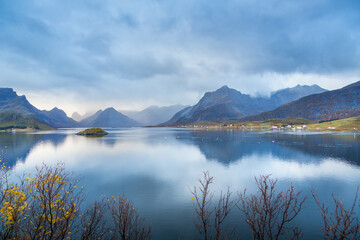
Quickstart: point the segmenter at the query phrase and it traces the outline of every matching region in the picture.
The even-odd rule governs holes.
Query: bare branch
[[[150,226],[146,225],[144,219],[140,218],[134,206],[134,204],[125,197],[118,195],[118,197],[113,197],[107,200],[107,205],[110,211],[111,217],[112,217],[114,226],[113,227],[114,239],[118,239],[118,236],[122,240],[145,240],[151,238],[151,230]]]
[[[332,194],[332,198],[335,206],[335,210],[333,212],[329,212],[329,208],[325,204],[320,202],[318,194],[311,190],[312,195],[319,208],[323,221],[323,229],[324,239],[358,239],[360,230],[360,223],[358,218],[358,214],[355,209],[357,205],[358,201],[358,193],[359,189],[357,189],[355,197],[353,202],[350,208],[346,208],[343,204],[343,202],[339,200]]]
[[[301,196],[301,192],[296,192],[295,186],[291,185],[285,192],[282,191],[278,192],[276,188],[277,184],[277,179],[273,179],[269,176],[260,176],[260,179],[255,178],[259,193],[248,196],[246,195],[246,188],[243,193],[238,193],[239,200],[236,205],[245,216],[245,220],[251,230],[253,235],[253,239],[278,239],[282,236],[287,235],[287,239],[297,239],[301,237],[301,232],[299,229],[287,226],[292,221],[293,221],[302,209],[306,198]]]

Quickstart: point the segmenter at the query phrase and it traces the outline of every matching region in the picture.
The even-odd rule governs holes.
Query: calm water
[[[320,239],[321,218],[309,194],[311,188],[317,191],[323,201],[330,201],[331,192],[348,203],[353,199],[360,179],[360,135],[348,134],[294,134],[261,132],[207,131],[164,128],[133,128],[131,129],[106,129],[110,134],[102,138],[90,138],[74,135],[80,129],[65,129],[45,132],[6,134],[0,133],[0,148],[5,149],[6,158],[18,173],[33,171],[34,167],[42,162],[53,164],[60,160],[66,163],[67,168],[82,176],[82,182],[88,195],[88,200],[96,199],[103,195],[111,196],[120,193],[124,194],[135,203],[140,213],[152,227],[154,239],[195,239],[196,235],[191,195],[188,189],[196,184],[203,171],[208,170],[214,178],[213,190],[217,192],[229,186],[235,192],[248,188],[250,192],[255,192],[254,177],[263,174],[271,174],[279,179],[279,188],[285,188],[291,181],[309,197],[306,203],[306,208],[298,218],[296,224],[305,230],[304,239]],[[227,224],[238,231],[246,239],[249,232],[238,211],[235,209]]]

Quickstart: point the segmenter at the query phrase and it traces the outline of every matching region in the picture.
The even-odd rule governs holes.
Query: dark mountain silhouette
[[[66,116],[65,112],[57,108],[55,108],[50,111],[42,111],[38,109],[29,103],[25,96],[18,96],[14,90],[10,88],[0,88],[0,121],[3,122],[8,121],[6,122],[18,123],[22,125],[44,124],[54,128],[63,127],[72,127],[77,125],[76,121]]]
[[[316,85],[308,86],[301,86],[299,85],[293,88],[288,88],[272,93],[270,97],[254,97],[240,92],[234,89],[224,86],[214,92],[207,92],[195,106],[186,108],[175,114],[172,119],[161,125],[173,125],[186,124],[199,121],[209,121],[218,122],[230,119],[235,119],[258,114],[262,112],[272,110],[285,103],[290,102],[304,96],[327,91],[328,90],[323,89]]]
[[[41,118],[43,121],[51,126],[56,127],[74,127],[78,126],[78,123],[74,120],[73,119],[68,117],[64,111],[56,107],[49,111],[44,110],[42,111],[42,115],[46,117],[45,118],[43,117]]]

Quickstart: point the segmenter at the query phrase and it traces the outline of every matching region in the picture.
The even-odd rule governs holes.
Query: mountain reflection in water
[[[104,129],[110,134],[100,138],[91,138],[75,135],[80,129],[61,129],[53,131],[26,133],[0,133],[0,148],[4,150],[6,160],[17,173],[32,172],[35,166],[44,162],[52,164],[62,160],[68,169],[81,176],[87,195],[87,200],[91,201],[104,195],[109,196],[119,193],[124,194],[134,202],[140,213],[152,225],[153,239],[194,239],[196,235],[191,195],[188,189],[196,184],[203,171],[209,170],[214,179],[212,189],[218,193],[229,186],[235,192],[247,188],[249,192],[255,192],[254,176],[271,174],[279,180],[279,188],[284,189],[291,181],[306,195],[310,196],[310,189],[314,189],[324,201],[330,201],[332,193],[342,198],[345,203],[352,200],[360,179],[360,135],[353,134],[299,133],[293,134],[274,132],[209,131],[165,128],[122,128],[117,129]],[[304,239],[320,239],[321,218],[313,201],[309,197],[304,210],[295,223],[304,229]],[[246,225],[240,218],[239,214],[236,210],[229,220],[229,224],[246,239],[250,234]]]

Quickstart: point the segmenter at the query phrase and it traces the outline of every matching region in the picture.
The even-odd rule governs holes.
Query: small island
[[[89,136],[104,136],[108,134],[109,133],[100,128],[89,128],[91,129],[87,129],[76,134],[76,135]]]

